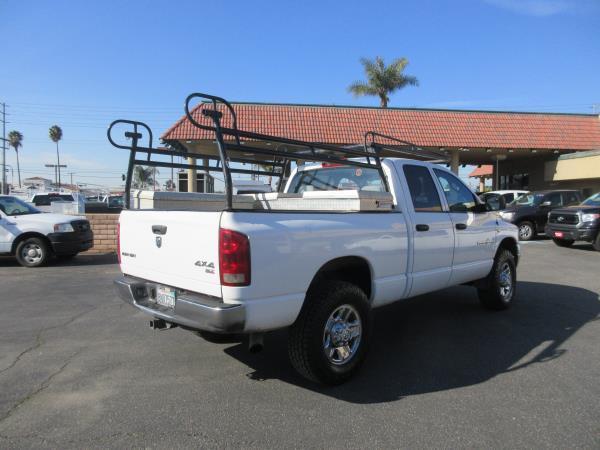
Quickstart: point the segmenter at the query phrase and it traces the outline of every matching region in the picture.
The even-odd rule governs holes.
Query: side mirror
[[[471,210],[474,213],[484,213],[488,212],[492,210],[492,208],[489,204],[485,203],[478,203],[473,206]]]
[[[547,207],[551,206],[551,201],[545,201],[539,206]]]

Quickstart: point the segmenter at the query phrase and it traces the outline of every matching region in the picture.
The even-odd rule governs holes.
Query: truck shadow
[[[555,284],[528,282],[519,282],[516,304],[507,312],[488,312],[479,307],[475,290],[468,287],[455,287],[433,294],[425,295],[376,310],[370,353],[362,369],[355,378],[342,386],[324,387],[308,382],[295,373],[287,359],[286,331],[271,332],[265,339],[265,349],[260,354],[250,354],[245,343],[229,347],[224,351],[253,369],[248,375],[253,380],[277,379],[353,403],[377,403],[394,401],[407,396],[457,388],[481,383],[496,376],[559,358],[569,350],[566,341],[584,325],[599,318],[600,304],[597,293],[581,288]]]

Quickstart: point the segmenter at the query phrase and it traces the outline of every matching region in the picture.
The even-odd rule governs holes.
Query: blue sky
[[[390,106],[472,109],[501,109],[591,113],[600,109],[600,3],[596,0],[514,0],[320,1],[285,2],[279,1],[34,1],[0,0],[0,20],[3,25],[0,72],[0,100],[9,104],[8,130],[19,129],[25,137],[21,160],[23,176],[41,175],[53,178],[43,164],[55,162],[54,148],[47,136],[48,127],[56,123],[64,129],[61,153],[76,181],[117,186],[126,164],[126,152],[113,149],[105,139],[105,128],[111,120],[122,117],[148,121],[158,135],[181,116],[183,100],[192,91],[202,91],[241,101],[366,105],[378,105],[376,98],[353,98],[345,88],[363,75],[358,59],[380,55],[388,60],[403,56],[411,61],[406,72],[419,77],[420,87],[410,87],[392,96]],[[8,163],[16,167],[14,151],[8,151]]]

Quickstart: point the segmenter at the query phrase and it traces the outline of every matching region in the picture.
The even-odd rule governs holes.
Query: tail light
[[[250,257],[250,246],[248,237],[242,233],[222,228],[219,231],[219,254],[220,276],[221,284],[225,286],[246,286],[250,285],[251,266]]]
[[[121,263],[121,259],[120,240],[120,222],[117,222],[117,251],[118,261],[120,265]]]

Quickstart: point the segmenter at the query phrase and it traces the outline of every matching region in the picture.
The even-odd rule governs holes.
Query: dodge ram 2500
[[[371,310],[388,303],[464,283],[474,283],[483,307],[499,310],[509,307],[514,299],[519,252],[517,228],[488,211],[475,195],[453,174],[437,165],[402,159],[385,159],[382,164],[390,186],[393,208],[382,211],[269,211],[262,209],[242,211],[163,210],[125,210],[120,215],[120,258],[123,277],[116,281],[122,298],[154,318],[190,329],[222,333],[258,333],[290,326],[289,351],[291,360],[296,369],[308,378],[328,383],[345,381],[362,363],[370,336]],[[286,194],[300,194],[299,204],[312,202],[309,193],[348,185],[360,192],[381,192],[382,184],[374,170],[316,165],[297,170],[290,178],[285,189]]]
[[[518,229],[491,212],[456,175],[433,163],[446,155],[421,149],[407,142],[371,131],[364,134],[364,146],[339,147],[238,130],[235,108],[224,99],[206,94],[191,94],[186,101],[186,118],[201,134],[203,145],[185,147],[180,141],[164,141],[168,148],[152,148],[152,131],[142,122],[119,120],[110,125],[107,138],[115,147],[130,150],[125,190],[125,210],[120,214],[118,252],[123,276],[114,281],[121,298],[150,316],[153,328],[181,328],[208,333],[249,334],[250,349],[260,347],[264,332],[289,327],[289,358],[297,371],[310,380],[337,385],[351,377],[364,361],[371,336],[372,310],[387,304],[459,284],[473,284],[485,309],[504,310],[515,301],[517,266],[519,258]],[[134,165],[223,172],[225,194],[207,194],[139,191],[130,194]],[[233,195],[232,173],[279,177],[278,192]],[[134,129],[124,134],[132,144],[117,144],[111,130],[127,124]],[[193,98],[208,100],[190,110],[189,103]],[[178,155],[188,164],[164,161]],[[148,136],[149,146],[138,145]]]

